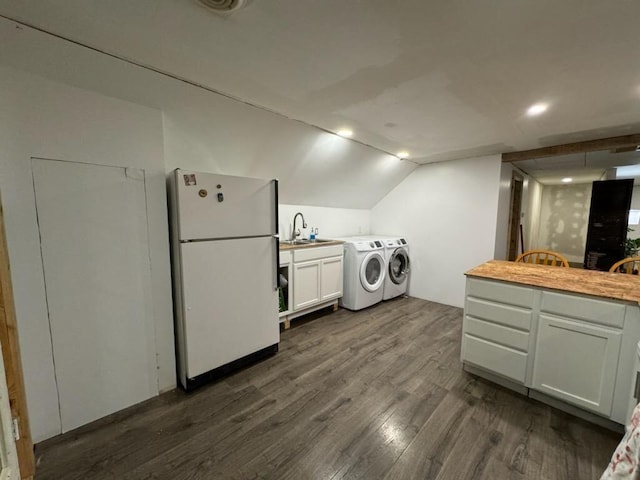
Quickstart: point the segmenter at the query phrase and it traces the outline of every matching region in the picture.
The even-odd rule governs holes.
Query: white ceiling
[[[484,155],[640,132],[640,62],[636,53],[640,42],[640,2],[604,2],[600,0],[479,0],[475,1],[375,0],[252,0],[245,9],[228,16],[215,15],[192,0],[0,0],[0,14],[5,16],[180,77],[327,130],[350,126],[356,139],[391,153],[406,149],[420,163]],[[548,112],[534,119],[523,114],[529,105],[542,101],[550,103]]]

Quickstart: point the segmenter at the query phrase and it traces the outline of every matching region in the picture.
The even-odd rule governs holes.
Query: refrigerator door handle
[[[274,191],[274,195],[273,199],[274,203],[274,229],[273,231],[276,235],[279,234],[279,179],[274,179],[272,180]]]
[[[280,262],[279,249],[279,199],[279,183],[278,179],[273,179],[274,195],[273,194],[274,206],[274,235],[273,235],[275,246],[276,255],[275,256],[275,290],[278,291],[279,287],[279,266]]]
[[[278,291],[279,287],[279,265],[280,261],[279,248],[279,234],[275,234],[271,236],[274,240],[275,252],[275,288],[274,286],[275,291]]]

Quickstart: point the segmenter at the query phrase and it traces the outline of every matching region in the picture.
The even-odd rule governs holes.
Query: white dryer
[[[378,303],[382,300],[386,266],[384,258],[385,249],[382,240],[365,240],[357,238],[344,238],[344,273],[343,296],[339,301],[340,306],[350,310],[359,310]]]
[[[385,256],[386,274],[384,283],[383,300],[386,300],[397,297],[406,293],[410,269],[409,246],[405,238],[399,237],[391,237],[383,240],[385,247]]]

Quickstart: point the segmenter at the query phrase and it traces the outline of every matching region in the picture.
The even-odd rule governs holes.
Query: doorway
[[[511,261],[515,260],[520,253],[524,252],[524,239],[522,238],[521,223],[522,202],[524,183],[524,177],[517,172],[513,172],[511,182],[511,193],[508,238],[508,246],[507,259]]]

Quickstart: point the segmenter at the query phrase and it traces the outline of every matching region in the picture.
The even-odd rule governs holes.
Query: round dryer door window
[[[385,269],[384,268],[384,260],[380,253],[376,252],[372,252],[364,258],[361,265],[360,276],[361,283],[364,289],[370,292],[374,292],[380,288],[384,280]]]
[[[389,269],[388,274],[392,282],[399,285],[405,281],[408,275],[410,269],[410,265],[408,253],[405,248],[399,248],[394,251],[389,260]]]

